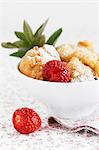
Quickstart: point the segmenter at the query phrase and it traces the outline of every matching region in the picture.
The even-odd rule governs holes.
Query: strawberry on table
[[[41,127],[41,120],[38,114],[32,109],[24,107],[25,108],[22,108],[18,109],[14,112],[13,117],[12,119],[13,123],[15,129],[22,134],[28,134],[33,132],[37,130]]]

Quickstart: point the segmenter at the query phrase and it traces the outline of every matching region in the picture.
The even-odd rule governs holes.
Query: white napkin
[[[54,127],[54,123],[56,127],[58,126],[57,122],[58,123],[62,126],[61,127],[65,128],[64,127],[69,131],[75,133],[75,132],[79,132],[83,130],[86,130],[84,131],[94,133],[99,135],[99,105],[97,105],[96,110],[91,114],[90,115],[80,119],[79,120],[75,119],[68,119],[70,118],[66,119],[63,119],[55,116],[49,117],[49,127]]]
[[[82,133],[83,130],[86,133],[91,134],[95,134],[99,135],[99,104],[97,104],[96,110],[91,114],[78,120],[76,119],[71,119],[67,118],[63,119],[58,117],[54,115],[50,116],[48,112],[48,110],[45,104],[36,101],[33,105],[33,109],[38,113],[42,121],[42,125],[41,128],[43,128],[47,127],[53,129],[51,128],[58,129],[56,128],[65,129],[67,131],[72,132],[70,133],[75,133],[77,132]]]

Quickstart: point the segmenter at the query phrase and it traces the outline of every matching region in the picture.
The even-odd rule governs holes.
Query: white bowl
[[[32,94],[32,95],[35,100],[40,100],[38,101],[42,102],[47,105],[48,108],[50,113],[52,113],[49,115],[53,115],[62,118],[80,118],[90,114],[95,108],[99,99],[99,95],[98,91],[99,87],[99,80],[90,81],[73,83],[61,83],[42,81],[33,79],[24,75],[17,70],[19,69],[16,69],[19,77],[21,81],[21,83],[25,89],[27,89],[28,94]]]

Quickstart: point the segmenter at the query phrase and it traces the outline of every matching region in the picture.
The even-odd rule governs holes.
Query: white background
[[[98,22],[98,4],[92,0],[88,0],[90,2],[85,2],[86,0],[78,0],[81,2],[73,2],[73,0],[69,0],[69,2],[59,2],[59,1],[51,3],[38,3],[28,2],[31,0],[23,0],[23,2],[18,2],[22,0],[17,0],[17,2],[12,2],[8,0],[3,0],[0,3],[0,41],[13,41],[15,38],[13,31],[18,30],[22,30],[23,19],[26,19],[34,30],[38,26],[47,19],[49,16],[50,18],[48,25],[46,29],[47,36],[59,27],[63,27],[64,31],[61,37],[59,42],[71,42],[75,43],[80,40],[84,40],[87,39],[93,41],[94,44],[97,50],[98,48],[98,37],[99,33],[98,28],[99,27]],[[86,137],[86,135],[71,134],[67,132],[62,130],[58,130],[46,129],[36,132],[31,135],[27,136],[19,135],[14,129],[12,125],[12,114],[16,109],[16,107],[20,108],[20,103],[26,106],[26,103],[29,103],[29,100],[32,99],[24,90],[28,89],[23,88],[24,84],[21,84],[20,80],[14,71],[15,67],[19,60],[14,58],[9,57],[8,53],[11,53],[10,50],[0,49],[0,105],[0,150],[28,150],[26,149],[33,150],[64,150],[67,148],[68,150],[72,149],[73,150],[89,150],[93,149],[94,150],[99,149],[99,136]],[[1,127],[3,125],[5,127]],[[49,0],[52,1],[54,0]],[[59,0],[62,1],[64,0]]]
[[[98,42],[99,37],[98,39],[99,32],[98,27],[99,27],[98,20],[98,1],[86,1],[86,2],[81,0],[79,1],[68,1],[64,2],[58,1],[50,2],[46,1],[45,3],[43,2],[39,3],[41,2],[22,1],[18,2],[10,1],[9,2],[4,0],[5,1],[0,2],[0,41],[13,41],[15,38],[14,33],[13,31],[17,30],[21,31],[22,29],[23,20],[25,19],[31,26],[34,31],[39,25],[41,25],[49,16],[49,22],[45,31],[47,36],[48,37],[52,32],[61,27],[63,27],[63,33],[59,41],[59,43],[64,43],[71,42],[76,43],[81,40],[91,40],[94,44],[94,45],[97,50],[99,45]]]

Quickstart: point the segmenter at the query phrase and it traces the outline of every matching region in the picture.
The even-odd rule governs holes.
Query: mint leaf
[[[25,54],[27,51],[28,50],[23,50],[25,51],[18,51],[11,54],[9,55],[11,56],[18,57],[22,58]]]
[[[43,32],[47,24],[48,20],[48,18],[37,30],[35,33],[35,36],[41,36],[41,35]]]
[[[28,44],[21,40],[17,41],[16,41],[12,43],[10,42],[5,42],[1,43],[1,46],[5,48],[26,48],[26,46],[29,50],[29,48],[33,48],[32,47],[28,45]]]
[[[29,47],[24,41],[20,40],[13,43],[13,45],[14,45],[18,48],[24,48],[28,46]]]
[[[59,29],[52,34],[47,41],[46,44],[53,45],[54,45],[57,40],[61,34],[62,32],[62,28]]]
[[[5,48],[16,48],[18,47],[13,44],[14,43],[8,42],[4,42],[0,44],[2,45],[1,46]]]
[[[15,31],[15,35],[21,40],[22,40],[27,43],[28,43],[28,42],[23,32],[21,32]]]
[[[32,29],[30,28],[29,24],[25,21],[24,20],[23,29],[25,37],[30,44],[32,44],[34,36],[33,35]]]
[[[39,46],[40,47],[44,45],[45,43],[45,35],[40,35],[42,36],[36,37],[35,38],[33,42],[33,46]]]

